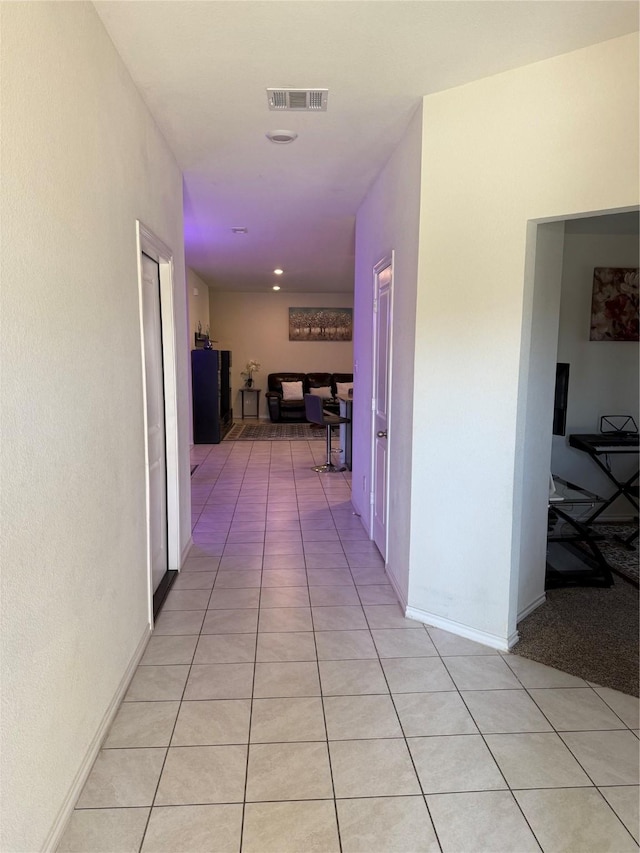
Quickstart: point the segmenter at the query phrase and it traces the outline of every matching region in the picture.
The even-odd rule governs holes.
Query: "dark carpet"
[[[607,589],[587,587],[548,589],[546,602],[517,625],[521,641],[510,651],[592,682],[635,696],[639,696],[639,634],[638,589],[623,579],[616,576],[614,586]]]
[[[286,441],[309,440],[326,439],[325,429],[313,429],[309,423],[297,423],[293,424],[279,423],[262,423],[246,425],[236,423],[224,437],[224,441],[276,441],[281,440]]]
[[[597,543],[605,559],[614,573],[625,578],[638,588],[640,571],[640,558],[637,548],[631,549],[621,544],[620,539],[625,539],[638,528],[629,524],[615,524],[595,523],[592,529],[597,533],[603,535],[605,539]]]

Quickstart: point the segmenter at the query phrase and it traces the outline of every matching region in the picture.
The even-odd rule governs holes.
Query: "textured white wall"
[[[371,398],[372,392],[373,266],[395,249],[393,303],[393,359],[389,432],[389,505],[390,521],[388,533],[387,568],[401,597],[407,598],[410,536],[410,495],[412,472],[412,449],[410,439],[412,429],[415,331],[415,307],[418,252],[418,228],[420,199],[421,109],[417,109],[401,142],[369,191],[358,212],[356,228],[356,291],[355,356],[358,394],[354,394],[354,423],[352,501],[368,527],[369,521],[369,496],[371,489]],[[417,371],[421,377],[425,365],[420,365]]]
[[[595,266],[638,267],[638,235],[568,234],[565,239],[557,361],[570,362],[569,400],[567,410],[567,437],[553,436],[552,466],[554,473],[605,496],[613,492],[612,484],[587,455],[568,446],[568,435],[574,432],[599,432],[599,417],[604,414],[632,414],[638,424],[639,386],[638,344],[633,342],[589,342],[593,272]],[[617,473],[632,472],[638,461],[628,457],[617,457],[614,463]],[[628,516],[632,510],[628,501],[621,499],[610,510],[609,515]]]
[[[198,323],[201,323],[202,333],[206,333],[206,329],[210,324],[210,307],[209,288],[201,278],[191,269],[188,266],[186,270],[187,282],[187,298],[188,306],[189,328],[188,332],[189,336],[188,341],[190,349],[194,347],[194,336],[198,329]],[[197,289],[198,293],[194,293]]]
[[[182,188],[180,172],[92,7],[89,3],[4,3],[0,8],[2,19],[2,387],[2,843],[3,852],[41,850],[148,624],[145,530],[145,458],[135,222],[138,217],[174,251],[175,264],[176,337],[179,362],[179,390],[183,545],[189,536],[188,406],[185,278],[182,242]]]
[[[523,449],[517,446],[520,360],[530,358],[521,332],[526,289],[533,287],[533,276],[525,278],[527,222],[631,206],[638,203],[638,108],[637,37],[633,34],[424,98],[422,197],[416,329],[410,588],[410,605],[451,624],[473,629],[503,645],[516,628],[518,571],[512,564],[512,546],[519,537],[523,482],[516,482],[517,460]],[[548,412],[528,411],[526,428],[548,430]],[[534,467],[544,478],[549,456]],[[529,388],[529,399],[536,399],[537,389]]]
[[[269,373],[286,371],[301,372],[353,372],[353,342],[304,342],[288,341],[288,307],[353,307],[353,293],[336,293],[324,294],[280,292],[254,293],[235,293],[210,290],[210,310],[212,337],[218,340],[214,347],[232,350],[232,380],[234,417],[239,417],[241,409],[239,389],[245,383],[240,374],[249,359],[256,359],[261,365],[261,371],[254,375],[254,385],[262,389],[260,415],[264,418],[268,417],[264,392],[268,391],[267,378]],[[247,400],[247,414],[254,404]]]

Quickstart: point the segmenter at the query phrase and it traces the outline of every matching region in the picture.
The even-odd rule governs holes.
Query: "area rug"
[[[594,531],[604,536],[604,540],[597,543],[605,559],[614,573],[625,578],[638,588],[640,572],[640,557],[637,547],[637,540],[635,549],[630,549],[624,546],[620,541],[630,535],[636,528],[628,524],[614,524],[596,523],[593,527]]]
[[[547,601],[517,625],[521,641],[510,652],[561,670],[602,686],[609,687],[638,697],[639,626],[638,605],[638,590],[624,579],[616,577],[614,585],[609,589],[588,587],[551,589],[547,591]]]
[[[236,423],[224,437],[223,441],[280,441],[317,440],[326,438],[325,429],[312,429],[311,425],[307,423],[288,424],[282,423],[262,423],[246,425]]]

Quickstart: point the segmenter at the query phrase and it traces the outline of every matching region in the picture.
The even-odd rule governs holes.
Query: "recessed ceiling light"
[[[275,285],[271,288],[275,291],[279,291],[281,289],[279,285]]]
[[[277,275],[282,275],[284,271],[281,269],[276,269],[272,272]]]
[[[297,138],[298,134],[289,130],[274,130],[268,132],[266,135],[270,141],[276,144],[287,144],[292,142]]]
[[[237,234],[247,234],[248,232],[248,228],[243,226],[232,226],[231,229],[232,233]]]

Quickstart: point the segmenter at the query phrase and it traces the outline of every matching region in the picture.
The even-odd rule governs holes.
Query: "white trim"
[[[174,307],[174,268],[172,251],[141,222],[136,220],[141,356],[143,391],[144,399],[145,483],[146,487],[148,604],[150,622],[153,623],[153,591],[151,565],[149,474],[148,470],[146,394],[146,382],[144,366],[144,332],[141,252],[143,252],[159,264],[161,324],[162,330],[165,411],[166,472],[167,482],[167,554],[169,570],[181,570],[182,556],[180,545],[180,476],[178,430],[178,398],[176,329]]]
[[[521,611],[517,615],[517,621],[518,623],[525,618],[531,613],[535,610],[546,601],[546,593],[544,592],[535,599]]]
[[[392,572],[389,571],[388,564],[385,564],[385,572],[394,591],[403,610],[406,610],[408,606],[407,601],[404,594],[401,590],[395,577]]]
[[[419,609],[407,606],[405,610],[405,616],[430,626],[442,629],[456,635],[500,651],[507,651],[519,641],[518,631],[514,631],[511,635],[505,638],[475,629],[462,624]]]
[[[74,808],[100,750],[103,742],[119,709],[147,645],[152,633],[152,625],[147,625],[123,676],[94,736],[75,777],[60,808],[42,849],[44,853],[52,853],[57,849],[69,821],[72,815]]]

